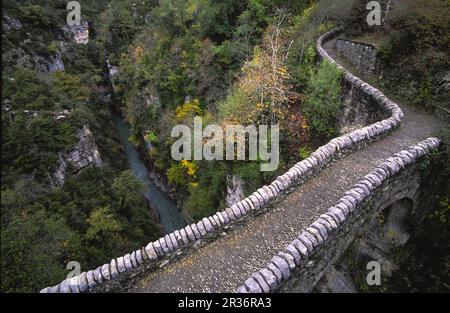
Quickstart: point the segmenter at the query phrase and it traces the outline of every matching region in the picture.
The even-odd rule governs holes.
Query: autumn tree
[[[242,70],[244,75],[234,88],[233,94],[229,96],[225,103],[233,106],[237,105],[232,99],[239,101],[237,110],[229,116],[234,121],[247,123],[262,123],[265,118],[274,123],[275,123],[284,117],[283,111],[286,105],[295,101],[297,96],[293,91],[289,80],[290,76],[287,66],[287,62],[292,41],[288,36],[285,25],[288,21],[288,14],[284,11],[279,11],[274,23],[269,26],[264,35],[262,45],[254,49],[253,58],[245,63]],[[222,112],[227,109],[223,104],[222,106]],[[248,100],[247,104],[244,103]]]

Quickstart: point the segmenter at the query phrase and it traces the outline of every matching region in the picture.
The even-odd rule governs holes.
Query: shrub
[[[260,163],[256,161],[251,162],[245,161],[243,162],[237,162],[233,170],[234,174],[242,179],[246,183],[244,187],[244,191],[245,195],[248,195],[258,188],[262,185],[262,180],[260,168]]]
[[[341,93],[341,71],[335,66],[325,61],[324,61],[316,72],[312,72],[308,82],[306,93],[306,100],[303,109],[311,127],[312,132],[321,137],[329,138],[333,135],[335,131],[334,127],[341,107],[341,101],[340,97]]]
[[[445,169],[444,169],[447,174],[450,173],[450,126],[446,126],[448,127],[444,128],[440,131],[439,138],[441,138],[442,142],[444,146],[444,151],[447,162],[446,160],[445,164]]]
[[[299,156],[302,158],[300,159],[305,159],[309,157],[312,152],[310,148],[306,146],[301,146],[303,147],[300,147],[299,152]]]
[[[63,218],[56,215],[50,216],[41,208],[35,211],[36,207],[15,216],[10,224],[6,227],[2,227],[1,246],[1,273],[2,279],[1,288],[2,292],[35,292],[51,282],[61,281],[67,273],[64,272],[63,262],[72,259],[74,251],[80,247],[80,239],[74,231],[67,227]]]
[[[185,103],[177,107],[175,111],[176,114],[176,118],[178,122],[184,121],[187,119],[189,120],[196,116],[202,115],[202,111],[201,106],[199,100],[195,99],[193,100]]]
[[[413,100],[413,104],[419,106],[427,108],[429,108],[429,104],[428,101],[430,100],[431,96],[432,85],[432,81],[431,77],[428,77],[422,81],[420,85],[420,87],[418,93]]]
[[[334,23],[330,22],[324,22],[319,25],[319,33],[325,33],[337,27],[336,26]]]
[[[196,182],[190,183],[188,188],[189,196],[185,204],[186,211],[193,219],[197,220],[206,216],[213,214],[224,205],[222,202],[224,198],[223,194],[226,189],[225,188],[226,168],[223,163],[200,162],[201,170],[198,171],[198,179]]]
[[[185,168],[182,166],[180,162],[176,162],[178,163],[172,163],[168,170],[166,171],[166,175],[168,179],[169,183],[178,185],[178,186],[182,187],[187,185],[188,181],[187,182],[186,172]]]
[[[219,114],[220,118],[224,119],[228,118],[232,118],[241,113],[248,110],[251,105],[250,98],[246,92],[239,87],[233,89],[231,93],[226,97],[226,99],[219,104]]]
[[[382,62],[387,63],[391,57],[393,52],[393,45],[392,40],[386,40],[388,41],[384,41],[380,46],[378,50],[378,54],[377,56]]]
[[[149,141],[150,143],[154,144],[158,142],[158,137],[154,131],[149,131],[145,136],[145,140]]]

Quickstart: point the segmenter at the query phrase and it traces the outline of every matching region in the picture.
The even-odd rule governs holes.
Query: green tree
[[[170,165],[170,166],[166,173],[169,183],[175,184],[180,187],[186,188],[188,184],[188,176],[186,172],[186,169],[182,166],[181,162],[175,162]]]
[[[111,211],[109,207],[102,207],[92,211],[87,221],[89,227],[84,237],[88,240],[92,240],[100,242],[104,242],[106,240],[112,240],[113,237],[118,235],[118,234],[121,229],[120,223]]]
[[[112,186],[113,191],[115,195],[119,200],[119,206],[122,211],[127,216],[131,216],[133,207],[142,206],[144,199],[145,184],[138,180],[131,170],[126,170],[121,172],[119,176],[114,179]]]
[[[341,106],[341,101],[340,97],[341,93],[341,71],[334,65],[324,61],[316,72],[311,73],[308,83],[306,94],[306,100],[303,109],[306,115],[312,130],[317,136],[328,138],[334,134],[335,130],[335,125]]]
[[[90,90],[81,80],[81,76],[74,74],[69,74],[61,71],[55,73],[55,79],[54,83],[55,93],[59,96],[62,101],[76,103],[83,102],[88,100],[90,95]]]
[[[80,248],[80,240],[77,234],[67,227],[63,218],[56,216],[50,216],[42,209],[35,211],[24,210],[13,218],[12,222],[6,227],[2,227],[1,246],[1,292],[35,292],[47,285],[63,280],[66,273],[63,265],[71,260],[80,261],[75,258]]]
[[[225,178],[226,180],[226,168],[225,163],[220,162],[218,163],[213,163],[207,161],[203,162],[199,162],[200,166],[201,166],[198,172],[198,181],[194,183],[190,183],[188,188],[189,192],[189,196],[185,204],[185,208],[188,214],[195,220],[196,220],[215,213],[217,210],[225,205],[224,200],[223,202],[224,196],[223,194],[226,189]]]
[[[136,30],[136,26],[132,14],[125,8],[121,7],[113,10],[113,17],[112,21],[110,25],[111,32],[113,36],[113,39],[121,40],[122,42],[126,42],[133,37]]]
[[[19,109],[40,110],[44,109],[49,110],[54,109],[55,103],[51,93],[52,87],[50,83],[46,80],[44,75],[40,74],[35,70],[18,66],[14,68],[14,73],[10,78],[6,75],[2,76],[3,85],[2,88],[4,98],[11,100],[12,109]]]

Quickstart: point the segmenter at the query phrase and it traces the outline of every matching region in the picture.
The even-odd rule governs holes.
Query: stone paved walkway
[[[388,137],[381,139],[322,170],[318,175],[310,179],[286,196],[269,211],[248,222],[247,226],[236,229],[225,236],[189,255],[158,270],[145,274],[128,292],[233,292],[254,272],[258,270],[268,262],[272,256],[282,249],[305,228],[330,207],[355,183],[386,158],[406,147],[433,135],[444,125],[442,121],[431,115],[401,104],[386,91],[380,88],[389,98],[399,104],[405,115],[402,121],[402,126]],[[324,47],[331,56],[335,56],[329,44]],[[359,77],[359,73],[353,73]]]

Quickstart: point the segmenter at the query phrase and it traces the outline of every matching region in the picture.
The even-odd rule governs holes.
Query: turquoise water
[[[186,222],[181,213],[174,203],[170,198],[151,182],[148,176],[149,173],[143,162],[139,158],[139,154],[132,144],[128,139],[132,133],[129,125],[117,113],[113,112],[112,115],[113,122],[119,135],[127,159],[130,167],[139,180],[141,180],[147,187],[147,191],[145,194],[152,207],[158,210],[160,217],[160,219],[165,231],[168,233],[186,226]]]

